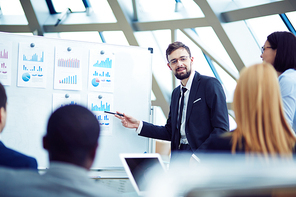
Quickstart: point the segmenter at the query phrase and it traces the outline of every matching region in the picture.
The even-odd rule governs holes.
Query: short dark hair
[[[169,45],[166,51],[166,57],[167,61],[169,61],[168,58],[169,55],[174,51],[180,48],[183,48],[188,52],[189,56],[190,57],[191,57],[191,53],[189,47],[182,43],[182,42],[177,41],[175,42],[174,42],[170,44]]]
[[[3,107],[6,111],[7,97],[6,92],[4,86],[3,87],[2,83],[0,83],[0,109]]]
[[[82,106],[78,105],[67,105],[57,109],[57,110],[53,112],[49,119],[47,127],[47,132],[45,137],[47,142],[47,149],[49,153],[50,160],[57,161],[62,161],[75,164],[82,167],[89,153],[97,147],[99,134],[100,134],[100,127],[99,122],[92,112],[86,108]]]
[[[291,68],[296,69],[296,38],[294,34],[290,32],[282,31],[277,31],[279,32],[274,32],[267,37],[267,40],[270,44],[272,48],[277,50],[274,62],[274,65],[273,65],[276,70],[277,71],[282,73],[283,72]]]

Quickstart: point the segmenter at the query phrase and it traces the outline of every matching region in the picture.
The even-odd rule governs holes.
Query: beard
[[[175,76],[175,77],[180,80],[181,80],[185,79],[189,77],[191,73],[191,68],[188,72],[187,70],[185,74],[178,74],[176,71]]]

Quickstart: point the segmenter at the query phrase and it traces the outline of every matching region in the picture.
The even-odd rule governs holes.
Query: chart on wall
[[[68,105],[74,105],[81,104],[81,96],[80,94],[76,94],[64,93],[66,94],[58,93],[53,93],[53,111],[59,108],[60,107]]]
[[[46,58],[45,58],[47,53],[46,48],[46,47],[37,43],[19,43],[19,47],[18,68],[18,86],[29,87],[35,87],[44,88],[46,87],[47,73]]]
[[[114,54],[112,51],[98,50],[90,50],[89,72],[88,90],[92,91],[109,92],[113,92],[114,90]]]
[[[1,66],[0,71],[0,80],[3,85],[11,85],[11,61],[12,47],[12,43],[10,42],[5,42],[1,41],[0,44],[0,62]]]
[[[54,69],[55,67],[54,76],[54,89],[76,90],[81,90],[82,88],[82,65],[83,65],[81,52],[78,47],[75,48],[57,47],[55,49],[55,64]]]
[[[103,112],[106,111],[112,111],[113,109],[113,94],[107,93],[96,93],[98,94],[92,93],[94,94],[90,93],[92,94],[88,94],[88,108],[92,111],[99,122],[101,127],[101,135],[112,135],[113,117],[114,116]]]

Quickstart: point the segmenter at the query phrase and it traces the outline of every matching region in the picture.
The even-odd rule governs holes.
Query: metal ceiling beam
[[[239,76],[239,74],[230,67],[217,55],[211,50],[209,46],[205,45],[207,44],[203,42],[199,36],[190,29],[181,29],[182,32],[193,42],[206,54],[214,61],[226,72],[235,80],[237,80]]]
[[[205,16],[205,18],[213,29],[219,39],[221,43],[224,47],[226,51],[229,55],[235,66],[237,67],[238,71],[239,71],[246,66],[244,64],[238,53],[234,47],[228,36],[223,28],[221,23],[211,7],[207,1],[208,0],[194,0],[199,7],[200,7],[203,12]]]
[[[134,32],[131,26],[130,21],[126,16],[123,10],[118,1],[112,0],[107,0],[112,10],[115,17],[116,17],[117,23],[124,34],[127,40],[130,45],[139,46],[139,45],[133,33]]]
[[[132,0],[133,8],[133,14],[134,12],[133,17],[133,21],[138,21],[137,5],[137,0]]]
[[[160,106],[163,112],[166,117],[167,118],[168,118],[169,110],[169,105],[166,100],[160,88],[158,83],[155,78],[153,74],[152,76],[152,90],[156,98],[156,100],[155,101],[151,101],[153,107],[154,106]]]
[[[126,38],[130,45],[139,46],[139,45],[134,35],[134,31],[132,27],[132,22],[127,17],[124,12],[124,10],[122,6],[121,7],[118,1],[111,0],[107,0],[117,20],[118,25],[125,35]],[[154,106],[160,106],[164,114],[167,116],[169,112],[169,106],[165,99],[165,98],[153,74],[152,75],[152,90],[156,98],[156,101],[153,101],[152,104]]]
[[[3,32],[18,33],[26,33],[31,32],[31,30],[28,25],[0,25],[0,31]]]
[[[88,24],[59,24],[58,26],[54,26],[54,24],[50,25],[44,25],[44,30],[46,33],[55,32],[73,32],[92,31],[118,31],[122,30],[119,25],[118,23],[92,23]]]
[[[20,2],[21,4],[27,19],[29,28],[30,28],[30,32],[33,32],[33,34],[41,36],[43,36],[44,33],[42,27],[39,23],[34,9],[32,4],[31,1],[27,0],[20,0]]]
[[[182,19],[170,20],[162,21],[142,22],[134,22],[133,25],[135,31],[149,31],[165,29],[177,29],[192,28],[209,26],[209,25],[208,21],[204,18],[192,18],[188,19]]]
[[[246,8],[238,9],[221,13],[221,16],[225,23],[226,22],[232,22],[249,19],[259,17],[271,15],[284,13],[294,11],[296,10],[296,1],[294,0],[283,0],[285,1],[273,2],[267,4],[250,7]]]

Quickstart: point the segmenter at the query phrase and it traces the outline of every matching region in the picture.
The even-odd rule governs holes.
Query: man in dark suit
[[[35,158],[27,156],[19,152],[18,152],[6,147],[1,141],[1,138],[0,140],[0,166],[4,166],[14,168],[27,168],[37,170],[37,162]],[[0,82],[0,133],[2,133],[6,123],[7,113],[6,109],[7,103],[7,96],[4,88],[2,84]]]
[[[124,127],[131,128],[136,128],[139,135],[152,138],[171,141],[171,146],[172,154],[176,151],[187,151],[192,154],[192,158],[196,158],[195,154],[200,150],[207,148],[209,140],[213,136],[218,135],[229,130],[228,114],[225,95],[222,87],[220,83],[216,78],[204,76],[196,72],[192,72],[192,66],[194,58],[191,55],[189,48],[181,42],[174,42],[167,47],[166,56],[168,61],[167,65],[174,74],[181,82],[180,86],[174,89],[172,95],[169,115],[165,126],[158,126],[145,122],[140,121],[128,115],[120,116],[116,115],[116,117],[121,119]]]

